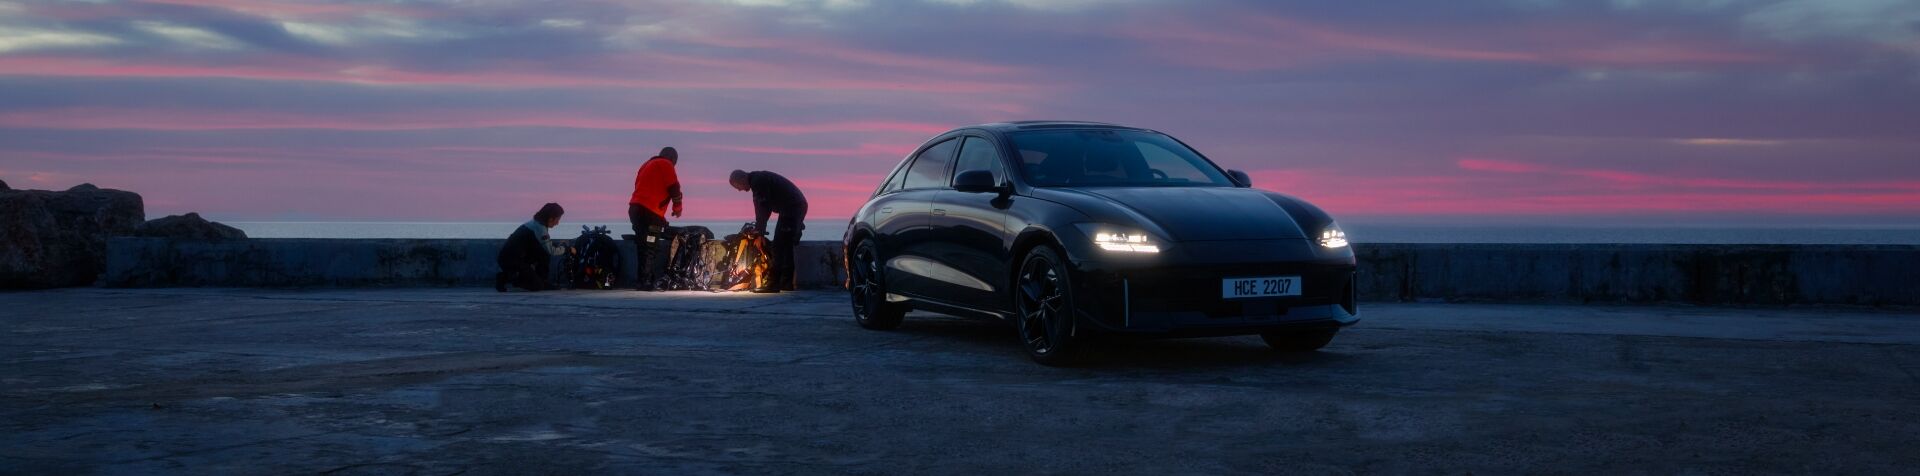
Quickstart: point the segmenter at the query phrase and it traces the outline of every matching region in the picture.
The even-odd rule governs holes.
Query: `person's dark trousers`
[[[529,259],[518,263],[504,261],[500,263],[502,270],[497,278],[496,286],[508,284],[531,291],[538,291],[552,289],[548,279],[550,268],[547,258],[543,256],[538,259]]]
[[[654,243],[663,235],[667,222],[665,218],[638,204],[629,204],[629,218],[635,234],[638,260],[636,289],[653,290],[655,278],[652,274],[650,264],[655,256],[657,248]]]
[[[768,271],[773,275],[769,284],[773,289],[786,290],[795,290],[795,249],[802,238],[806,209],[802,207],[790,213],[780,213],[775,226],[774,235],[770,252],[772,260]]]

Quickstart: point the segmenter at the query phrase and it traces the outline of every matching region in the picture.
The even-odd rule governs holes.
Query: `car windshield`
[[[1021,172],[1031,185],[1043,187],[1087,186],[1231,186],[1232,182],[1217,167],[1174,139],[1159,133],[1125,130],[1060,130],[1016,132],[1009,135],[1021,161]]]

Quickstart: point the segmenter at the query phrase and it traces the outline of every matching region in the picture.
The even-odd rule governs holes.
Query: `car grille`
[[[1164,269],[1121,276],[1129,282],[1132,312],[1198,312],[1213,318],[1224,318],[1257,315],[1284,315],[1290,307],[1343,303],[1352,285],[1352,268],[1345,266],[1307,265],[1270,266],[1186,269]],[[1221,297],[1221,281],[1227,278],[1235,278],[1292,275],[1302,276],[1301,296],[1226,300]]]

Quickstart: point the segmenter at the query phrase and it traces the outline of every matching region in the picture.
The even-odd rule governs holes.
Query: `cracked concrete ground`
[[[1034,365],[1021,354],[1008,327],[995,323],[915,314],[899,331],[875,332],[856,328],[839,293],[746,294],[575,292],[497,294],[487,290],[71,290],[0,294],[0,474],[145,474],[1022,473],[1911,473],[1920,455],[1920,315],[1875,311],[1428,304],[1367,304],[1363,322],[1314,355],[1275,355],[1254,338],[1110,342],[1085,368],[1059,369]]]

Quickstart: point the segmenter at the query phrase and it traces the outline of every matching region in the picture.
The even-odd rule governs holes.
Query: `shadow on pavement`
[[[1338,340],[1328,351],[1296,353],[1275,352],[1255,336],[1202,338],[1154,338],[1103,336],[1094,340],[1079,364],[1072,367],[1085,370],[1192,369],[1216,370],[1239,367],[1327,367],[1348,364],[1360,356],[1338,352]],[[1003,356],[1024,364],[1037,365],[1026,358],[1015,331],[1009,323],[985,319],[914,315],[907,318],[898,329],[888,332],[923,338],[923,345],[949,347],[951,351]]]

